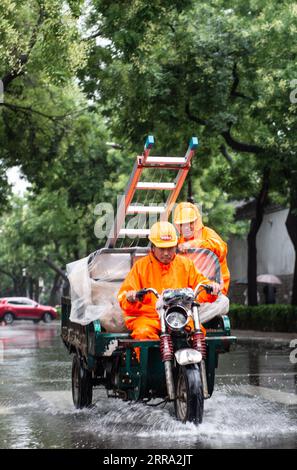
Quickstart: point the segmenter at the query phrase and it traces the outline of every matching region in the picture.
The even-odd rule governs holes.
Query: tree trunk
[[[292,200],[289,212],[286,221],[286,227],[291,240],[294,246],[295,252],[295,262],[293,280],[292,292],[291,305],[297,305],[297,217],[296,213],[297,209],[297,201]]]
[[[256,238],[258,230],[262,222],[256,218],[255,218],[251,220],[250,229],[247,239],[248,245],[248,275],[247,273],[248,281],[248,305],[258,305],[257,294],[257,279],[256,281],[257,273],[257,257]]]
[[[55,272],[56,273],[50,295],[49,304],[53,306],[59,304],[61,300],[61,292],[63,280],[64,281],[68,282],[67,274],[48,257],[44,259],[44,262],[48,264],[50,268],[52,268]]]
[[[66,281],[68,281],[67,275],[66,275],[65,271],[64,271],[59,267],[48,257],[44,259],[44,262],[58,274]]]
[[[60,274],[58,273],[56,273],[50,295],[49,301],[49,305],[54,306],[61,303],[61,289],[63,280]]]
[[[14,296],[18,296],[23,295],[22,290],[22,286],[23,278],[20,278],[20,277],[2,269],[1,267],[0,270],[1,275],[5,275],[9,277],[11,280],[13,288],[12,286],[11,288],[12,292],[10,295]]]
[[[37,302],[39,302],[40,291],[39,282],[39,277],[34,279],[33,288],[33,296],[32,298]]]
[[[26,280],[27,278],[23,276],[18,276],[13,279],[14,291],[14,296],[19,296],[26,297]]]
[[[28,295],[30,299],[34,300],[34,280],[30,275],[28,278]]]
[[[247,237],[248,247],[248,271],[247,275],[248,279],[248,305],[254,306],[258,305],[257,292],[257,253],[256,240],[257,234],[263,221],[264,209],[267,200],[269,189],[269,169],[264,169],[262,180],[262,184],[261,189],[259,195],[256,200],[256,205],[255,216],[251,219],[250,230]]]

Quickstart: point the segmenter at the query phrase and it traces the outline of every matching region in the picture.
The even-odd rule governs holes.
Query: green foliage
[[[191,179],[195,201],[202,205],[204,223],[216,229],[226,240],[232,234],[244,236],[248,231],[247,223],[234,222],[234,201],[257,199],[261,191],[264,177],[273,200],[296,209],[297,204],[296,111],[296,105],[290,103],[290,81],[297,76],[297,68],[293,53],[296,49],[296,8],[288,2],[252,1],[227,2],[222,0],[211,2],[190,2],[177,9],[175,1],[165,17],[161,8],[151,16],[154,7],[145,0],[132,1],[122,10],[118,1],[112,3],[98,0],[94,4],[94,11],[89,23],[94,26],[97,22],[101,36],[109,41],[108,46],[93,42],[87,66],[80,75],[88,96],[94,98],[99,95],[104,113],[116,138],[122,143],[125,138],[131,145],[139,148],[147,133],[155,134],[157,151],[161,154],[184,154],[184,145],[191,135],[197,135],[201,143],[191,170]],[[179,200],[183,200],[188,196],[184,187]]]
[[[264,331],[295,332],[297,332],[297,308],[294,306],[283,304],[261,305],[252,307],[243,305],[231,304],[229,314],[231,322],[233,328],[238,329],[246,329]]]
[[[295,6],[288,2],[264,1],[247,2],[243,0],[235,3],[219,0],[212,2],[171,2],[170,8],[144,0],[134,0],[123,7],[120,1],[109,2],[97,0],[89,20],[91,27],[97,25],[103,38],[109,41],[107,47],[93,41],[86,68],[80,74],[86,92],[91,97],[99,96],[114,134],[121,143],[125,138],[135,147],[139,148],[148,133],[154,133],[159,153],[184,154],[184,145],[191,135],[198,135],[202,144],[197,155],[199,162],[193,166],[192,175],[200,186],[207,177],[209,194],[216,185],[225,193],[219,201],[214,193],[213,203],[219,202],[221,212],[226,211],[232,233],[236,232],[229,209],[223,203],[225,199],[234,200],[255,197],[259,193],[263,168],[271,168],[271,189],[283,195],[283,200],[288,200],[289,194],[288,178],[292,180],[297,163],[294,139],[296,122],[296,106],[290,104],[290,81],[297,76],[296,62],[293,58],[296,47],[296,34],[297,14]],[[230,156],[228,164],[222,154],[223,144]],[[288,176],[287,168],[294,170]]]
[[[13,71],[22,77],[23,84],[36,87],[36,81],[40,80],[45,86],[49,81],[57,83],[71,79],[78,67],[82,65],[85,55],[86,45],[79,40],[78,28],[69,8],[65,8],[66,3],[58,0],[28,0],[24,1],[3,0],[0,6],[0,30],[1,34],[0,63],[0,76],[4,76]],[[71,1],[72,5],[81,3]]]
[[[87,44],[81,41],[77,24],[65,2],[46,0],[32,0],[15,2],[11,0],[6,0],[0,4],[0,74],[4,87],[4,102],[0,104],[0,136],[1,140],[0,159],[7,166],[20,165],[24,173],[31,181],[39,179],[39,173],[56,157],[62,137],[71,129],[76,118],[86,104],[74,80],[76,71],[83,66],[87,50]]]

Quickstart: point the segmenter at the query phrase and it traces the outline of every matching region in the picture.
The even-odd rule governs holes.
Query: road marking
[[[272,389],[259,386],[245,385],[241,385],[236,389],[245,394],[253,396],[258,396],[270,401],[280,403],[289,406],[297,406],[297,395]]]

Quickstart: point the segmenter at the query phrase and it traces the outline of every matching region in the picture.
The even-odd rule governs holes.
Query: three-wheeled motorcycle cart
[[[72,391],[73,401],[76,408],[89,407],[92,403],[93,387],[104,386],[108,397],[116,397],[126,400],[147,402],[152,399],[160,399],[174,402],[177,419],[183,422],[190,421],[197,423],[202,421],[204,400],[212,396],[219,354],[228,352],[237,339],[231,335],[229,319],[227,315],[220,315],[203,324],[206,331],[206,336],[201,335],[199,316],[200,305],[196,303],[194,294],[183,290],[168,292],[168,303],[164,308],[164,330],[160,336],[160,340],[135,340],[131,338],[129,332],[122,329],[118,331],[114,328],[109,329],[100,319],[100,314],[96,319],[96,308],[104,312],[104,292],[108,292],[115,299],[120,285],[136,260],[149,253],[150,247],[117,248],[115,244],[118,237],[129,235],[129,229],[120,229],[127,214],[153,209],[130,205],[136,189],[166,189],[172,191],[161,212],[159,205],[156,211],[168,217],[190,167],[190,162],[198,143],[196,138],[192,138],[186,155],[183,159],[172,157],[149,157],[149,151],[153,144],[153,138],[149,136],[142,155],[138,158],[105,248],[99,250],[88,257],[85,264],[86,269],[92,264],[93,283],[97,283],[101,289],[95,305],[91,305],[91,312],[95,315],[87,322],[72,321],[70,317],[75,300],[66,292],[62,299],[62,339],[70,354],[73,354],[72,371]],[[140,182],[140,176],[143,169],[157,166],[166,169],[178,169],[178,175],[170,190],[169,183],[152,183]],[[194,336],[184,329],[184,320],[191,310],[195,326]],[[220,271],[218,260],[213,254],[213,275],[207,278],[219,281]],[[78,302],[80,316],[90,305],[90,297],[88,302]],[[136,236],[147,236],[149,231],[142,229],[130,229]],[[135,348],[140,348],[140,360],[136,357]],[[105,275],[109,269],[109,277]]]

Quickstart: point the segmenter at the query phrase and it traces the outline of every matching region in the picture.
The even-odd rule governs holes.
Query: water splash
[[[161,441],[166,438],[167,443],[184,442],[206,446],[225,446],[229,443],[240,445],[244,443],[246,447],[253,445],[257,442],[266,442],[270,439],[280,439],[291,434],[297,436],[297,425],[286,409],[278,404],[268,402],[260,397],[251,397],[243,396],[236,385],[221,387],[205,405],[204,420],[198,427],[191,423],[182,424],[175,419],[173,407],[168,404],[165,409],[150,408],[141,404],[130,404],[115,399],[98,401],[89,421],[84,427],[84,431],[94,433],[98,436],[108,435],[110,439],[117,436],[134,436],[135,438]]]

